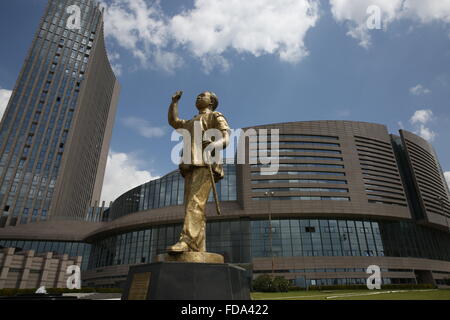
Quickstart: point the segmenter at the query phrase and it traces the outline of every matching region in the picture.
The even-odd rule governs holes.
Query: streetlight
[[[265,192],[265,195],[268,199],[269,222],[269,236],[270,246],[272,270],[272,277],[274,277],[274,258],[273,251],[272,232],[272,224],[271,205],[271,199],[274,195],[276,193],[272,192]]]
[[[439,202],[441,207],[442,213],[444,216],[446,221],[448,232],[450,232],[450,228],[448,220],[448,218],[447,214],[445,210],[445,201],[443,197],[442,196],[438,196],[436,197]]]

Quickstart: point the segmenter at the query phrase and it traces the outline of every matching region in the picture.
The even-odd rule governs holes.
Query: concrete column
[[[40,282],[39,285],[39,287],[45,286],[48,287],[48,275],[52,260],[53,254],[52,252],[47,252],[46,254],[45,252],[43,259],[44,259],[43,264]]]
[[[66,271],[69,264],[68,263],[68,254],[65,254],[59,257],[59,263],[58,270],[56,276],[57,277],[56,282],[56,287],[59,288],[66,288]]]
[[[31,266],[34,258],[35,252],[34,250],[30,250],[24,253],[23,268],[19,286],[19,289],[25,289],[27,288],[27,284],[29,277]]]
[[[14,256],[15,248],[4,248],[3,251],[4,257],[2,265],[0,267],[0,289],[4,289],[6,285],[6,282],[11,264]]]

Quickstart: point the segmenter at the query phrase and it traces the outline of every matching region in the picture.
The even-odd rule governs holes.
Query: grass
[[[294,291],[283,293],[266,293],[256,292],[252,293],[252,298],[255,300],[450,300],[450,290],[429,289],[421,290],[351,290],[317,291]]]

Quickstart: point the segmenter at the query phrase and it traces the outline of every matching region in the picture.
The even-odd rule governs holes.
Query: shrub
[[[266,292],[288,292],[290,286],[290,282],[283,277],[273,277],[269,275],[261,275],[253,281],[252,288],[253,286],[253,291]]]
[[[14,296],[20,294],[30,294],[35,293],[37,289],[14,289],[8,288],[6,289],[0,289],[0,296]]]
[[[290,284],[290,282],[283,277],[277,276],[279,277],[275,277],[272,282],[274,288],[276,292],[288,292]]]
[[[307,289],[302,287],[296,286],[289,286],[288,292],[289,291],[304,291]]]
[[[398,290],[403,289],[401,290],[424,289],[432,289],[436,287],[431,284],[385,284],[381,285],[381,289],[386,290]],[[362,290],[367,289],[367,285],[363,285],[332,285],[314,286],[310,286],[308,290]]]
[[[358,285],[354,284],[356,285],[313,285],[308,287],[309,290],[352,290],[367,289],[367,286],[365,285]]]
[[[433,289],[437,287],[431,284],[387,284],[380,287],[383,289],[393,289],[391,290],[400,289]]]
[[[262,275],[253,280],[252,286],[254,291],[265,292],[275,292],[273,291],[272,282],[272,277],[269,275]]]

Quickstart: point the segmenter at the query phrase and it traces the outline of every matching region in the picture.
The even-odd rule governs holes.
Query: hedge
[[[431,284],[385,284],[381,285],[381,289],[388,290],[411,289],[432,289],[437,288]],[[367,289],[367,285],[326,285],[322,286],[309,286],[308,290],[362,290]]]
[[[306,287],[292,286],[290,286],[289,289],[289,291],[305,291],[307,290]]]
[[[76,293],[122,293],[122,289],[116,288],[89,288],[75,289],[71,290],[66,288],[47,288],[46,290],[48,294],[53,294]],[[34,294],[38,289],[12,289],[8,288],[6,289],[0,289],[0,296],[12,296],[26,294]]]
[[[252,287],[253,291],[264,292],[288,292],[290,287],[290,282],[283,277],[273,277],[269,275],[262,275],[254,280],[253,279]]]

